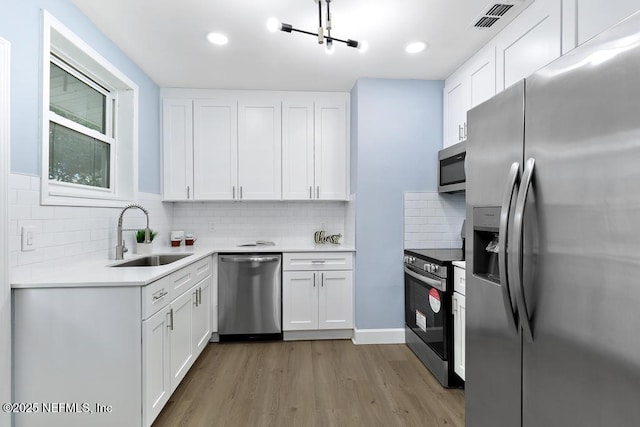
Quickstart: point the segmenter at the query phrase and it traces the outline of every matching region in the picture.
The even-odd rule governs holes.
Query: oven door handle
[[[404,265],[404,272],[410,276],[421,282],[437,289],[445,293],[447,289],[446,285],[446,281],[432,279],[423,275],[417,273],[412,270],[408,267]]]

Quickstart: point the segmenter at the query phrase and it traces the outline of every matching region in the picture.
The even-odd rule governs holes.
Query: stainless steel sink
[[[163,254],[161,255],[150,255],[134,259],[124,262],[112,265],[110,267],[144,267],[159,266],[169,264],[184,258],[193,254]]]

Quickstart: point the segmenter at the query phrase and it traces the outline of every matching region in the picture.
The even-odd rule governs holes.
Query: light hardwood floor
[[[209,344],[173,395],[152,427],[257,426],[297,427],[318,426],[464,426],[464,391],[459,389],[444,389],[405,345],[355,345],[350,340],[312,341]]]

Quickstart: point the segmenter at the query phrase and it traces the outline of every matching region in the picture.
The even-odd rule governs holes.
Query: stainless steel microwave
[[[466,182],[465,169],[464,165],[466,156],[466,142],[460,142],[444,149],[438,152],[439,169],[438,178],[438,192],[445,193],[457,193],[464,192],[466,187]]]

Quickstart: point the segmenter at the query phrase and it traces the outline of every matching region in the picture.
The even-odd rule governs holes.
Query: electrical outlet
[[[23,252],[35,250],[36,246],[35,245],[35,234],[36,226],[22,226],[21,237],[22,243],[21,248]]]

